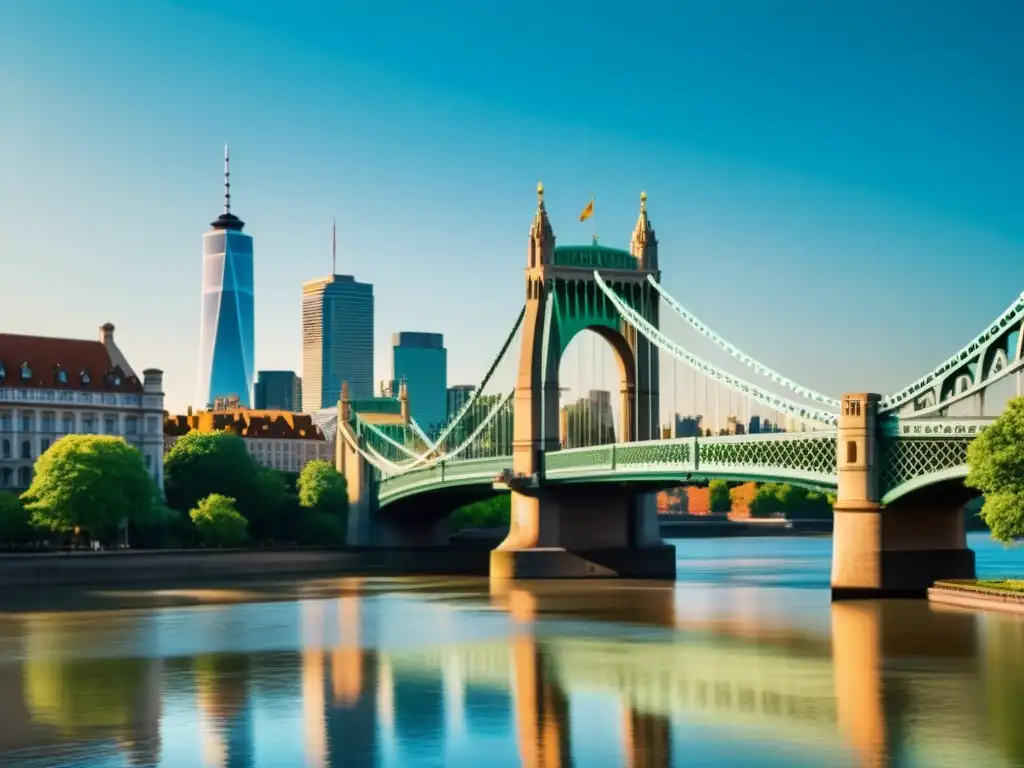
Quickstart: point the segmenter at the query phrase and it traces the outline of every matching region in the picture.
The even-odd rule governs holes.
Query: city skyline
[[[346,30],[328,37],[267,6],[247,6],[243,25],[229,3],[154,2],[141,9],[99,0],[86,10],[69,3],[60,14],[22,3],[4,13],[0,82],[11,86],[0,151],[0,244],[15,257],[0,292],[11,332],[82,338],[107,318],[125,330],[121,341],[129,358],[166,370],[167,406],[175,412],[195,403],[197,318],[195,238],[215,198],[211,156],[228,138],[246,159],[239,200],[264,255],[257,273],[256,369],[301,369],[296,287],[328,269],[330,220],[339,217],[339,267],[378,287],[375,381],[385,377],[390,332],[424,323],[446,336],[451,381],[476,382],[522,298],[521,279],[534,184],[543,178],[558,243],[587,242],[595,230],[608,244],[627,244],[639,190],[649,191],[666,287],[743,348],[762,349],[774,367],[827,392],[855,386],[888,392],[928,370],[969,339],[1020,291],[1014,267],[1024,246],[1024,156],[1018,143],[1024,111],[1016,101],[1013,50],[1023,24],[1017,8],[950,9],[925,26],[914,23],[924,6],[868,3],[856,16],[837,8],[777,9],[786,25],[758,15],[651,5],[644,35],[607,41],[613,55],[595,59],[569,44],[547,68],[504,66],[534,26],[531,5],[511,9],[496,36],[493,10],[409,9],[386,23],[388,33],[372,46]],[[628,10],[598,3],[599,28],[564,7],[544,12],[549,35],[600,42]],[[379,11],[312,5],[328,30],[375,27]],[[226,56],[235,88],[254,97],[229,108],[216,106]],[[1011,277],[993,281],[965,270],[980,258]],[[457,65],[453,37],[470,42],[474,68]],[[625,102],[646,104],[643,120],[624,110],[593,108]],[[197,42],[186,61],[172,43],[186,35]],[[596,216],[583,227],[575,219],[593,195]],[[715,41],[728,31],[735,43],[724,60]],[[444,312],[444,296],[458,296],[460,313]],[[52,303],[48,312],[37,311],[40,295]],[[56,208],[64,225],[46,226]]]

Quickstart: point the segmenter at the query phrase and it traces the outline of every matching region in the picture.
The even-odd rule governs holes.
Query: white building
[[[146,465],[159,487],[163,488],[163,411],[162,370],[146,369],[141,380],[114,343],[114,325],[107,323],[101,327],[98,341],[0,334],[0,490],[23,491],[30,485],[34,462],[54,441],[67,434],[103,434],[121,436],[142,451]]]

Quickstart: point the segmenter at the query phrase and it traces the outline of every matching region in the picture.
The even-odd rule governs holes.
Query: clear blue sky
[[[450,349],[450,383],[476,382],[523,300],[522,269],[536,181],[542,178],[559,242],[588,241],[592,223],[578,224],[577,213],[593,192],[598,200],[593,226],[607,244],[626,245],[643,188],[661,244],[665,285],[719,331],[799,381],[827,391],[892,390],[953,353],[1024,288],[1024,5],[1016,0],[858,0],[650,0],[645,3],[440,0],[390,3],[230,0],[7,0],[0,5],[0,311],[3,331],[87,337],[109,319],[132,365],[165,369],[169,409],[183,408],[195,394],[200,298],[201,234],[221,209],[221,145],[232,143],[234,208],[256,240],[257,368],[299,368],[300,284],[330,271],[330,219],[338,217],[340,268],[376,285],[377,377],[388,374],[391,331],[443,331]]]

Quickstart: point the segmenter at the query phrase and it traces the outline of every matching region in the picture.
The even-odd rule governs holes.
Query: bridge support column
[[[627,768],[672,768],[671,734],[671,723],[667,716],[640,712],[631,705],[624,713],[625,756]]]
[[[923,596],[934,581],[943,578],[971,578],[974,574],[974,553],[967,548],[961,505],[922,496],[913,504],[904,501],[885,508],[880,504],[881,444],[878,432],[878,394],[863,393],[844,395],[837,433],[837,462],[838,490],[834,513],[833,549],[831,583],[833,599],[887,596]]]
[[[556,490],[543,489],[538,496],[517,500],[518,493],[513,493],[511,530],[507,539],[491,553],[490,572],[492,578],[516,579],[610,577],[631,578],[676,578],[675,548],[662,542],[657,530],[656,511],[652,495],[609,486],[569,486]]]

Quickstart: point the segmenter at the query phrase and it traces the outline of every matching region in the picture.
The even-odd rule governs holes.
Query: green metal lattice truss
[[[740,481],[777,481],[824,488],[836,488],[837,439],[835,431],[676,439],[559,450],[545,455],[544,483],[567,483],[693,480],[717,478]],[[883,503],[890,503],[915,490],[941,481],[965,477],[967,446],[992,419],[958,420],[884,423],[881,436],[881,491]],[[511,466],[511,457],[493,458],[450,462],[382,480],[380,487],[380,503],[449,485],[491,483],[499,472]]]

